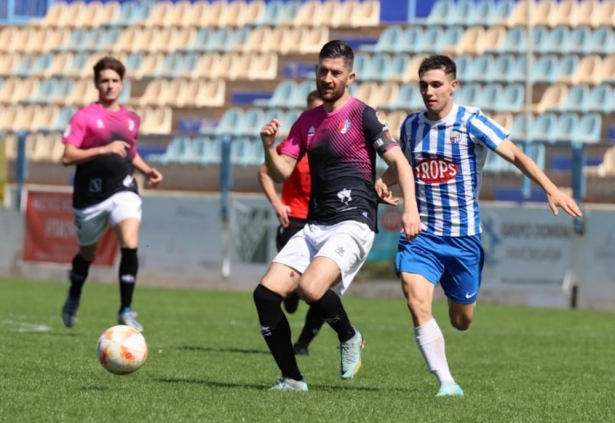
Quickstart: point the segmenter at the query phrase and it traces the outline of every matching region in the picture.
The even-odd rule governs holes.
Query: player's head
[[[351,47],[343,41],[338,40],[334,40],[325,44],[322,48],[319,54],[318,64],[316,67],[316,75],[317,89],[324,103],[333,103],[340,99],[346,92],[347,87],[352,83],[355,77],[353,70],[354,53]]]
[[[419,68],[419,84],[420,90],[425,106],[429,112],[438,114],[452,106],[453,100],[453,94],[458,84],[456,77],[456,66],[454,62],[450,57],[443,55],[433,55],[423,60]]]
[[[115,102],[119,97],[120,93],[123,88],[123,80],[125,73],[125,66],[118,60],[112,57],[104,57],[97,62],[94,67],[94,79],[96,87],[99,93],[99,101],[108,102]]]
[[[311,109],[319,106],[323,104],[323,102],[318,90],[312,90],[308,95],[306,100],[307,104],[307,109]]]

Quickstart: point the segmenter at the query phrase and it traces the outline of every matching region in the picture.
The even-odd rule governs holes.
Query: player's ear
[[[458,86],[458,80],[454,79],[451,83],[451,93],[454,93]]]
[[[346,86],[348,86],[352,84],[354,82],[356,75],[354,71],[351,71],[348,76]]]

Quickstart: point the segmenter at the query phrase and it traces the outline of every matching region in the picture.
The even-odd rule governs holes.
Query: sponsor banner
[[[23,261],[31,263],[41,263],[70,264],[78,250],[72,203],[72,193],[60,192],[36,191],[27,191],[25,218],[25,232],[23,248]],[[93,265],[110,267],[114,266],[115,259],[118,251],[118,243],[113,232],[110,227],[103,235],[100,240],[97,257]]]

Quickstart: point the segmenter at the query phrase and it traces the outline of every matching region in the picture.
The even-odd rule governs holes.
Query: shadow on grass
[[[160,378],[155,380],[162,383],[177,384],[196,384],[216,388],[246,388],[258,390],[268,390],[273,385],[264,385],[224,382],[212,381],[210,380],[196,379],[164,378]],[[401,392],[408,393],[411,391],[407,388],[393,387],[380,388],[361,386],[337,386],[313,384],[309,384],[309,391],[345,391],[368,392]]]
[[[217,348],[213,347],[191,346],[182,346],[178,349],[186,351],[211,352],[229,353],[248,354],[256,354],[269,355],[271,352],[264,350],[249,349],[233,348]]]

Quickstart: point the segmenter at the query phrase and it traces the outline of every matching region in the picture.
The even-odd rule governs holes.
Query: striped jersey
[[[489,150],[493,150],[510,135],[508,131],[482,113],[478,108],[455,105],[447,116],[437,121],[428,120],[425,112],[410,113],[401,127],[400,144],[414,171],[416,195],[423,229],[435,235],[455,237],[476,235],[482,232],[478,202],[483,167]]]

